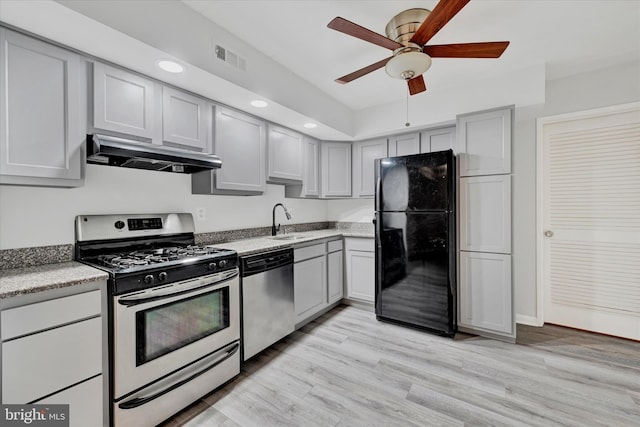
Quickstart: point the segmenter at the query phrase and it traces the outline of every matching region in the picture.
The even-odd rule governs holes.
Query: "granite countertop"
[[[288,234],[295,237],[294,239],[286,240],[285,239],[279,240],[269,236],[264,236],[211,245],[218,248],[231,249],[237,251],[239,256],[243,256],[273,250],[292,247],[291,246],[326,238],[335,237],[351,237],[374,238],[373,234],[366,232],[348,230],[332,229],[325,229],[312,231],[293,233]]]
[[[65,263],[50,264],[5,270],[0,271],[0,299],[8,298],[19,295],[39,292],[51,289],[60,288],[82,284],[98,280],[106,280],[108,276],[107,272],[76,262],[63,262]]]
[[[107,272],[76,262],[71,261],[58,263],[0,270],[0,299],[26,294],[39,292],[51,289],[67,287],[98,280],[106,280],[108,276]],[[221,248],[232,249],[242,256],[278,249],[291,247],[295,245],[321,239],[333,237],[351,237],[374,238],[373,234],[369,231],[354,229],[322,229],[311,231],[289,233],[296,238],[285,240],[274,239],[270,236],[264,236],[210,245]]]

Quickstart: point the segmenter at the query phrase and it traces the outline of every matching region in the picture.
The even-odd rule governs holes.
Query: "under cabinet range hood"
[[[222,163],[219,157],[215,155],[190,151],[155,145],[150,143],[140,142],[104,135],[95,134],[87,136],[87,163],[142,169],[180,173],[192,173],[220,168]]]

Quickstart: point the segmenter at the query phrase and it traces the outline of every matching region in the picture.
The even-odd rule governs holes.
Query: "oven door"
[[[132,294],[114,296],[114,325],[114,368],[114,397],[116,401],[151,383],[160,379],[199,359],[203,358],[238,340],[240,336],[239,301],[239,285],[238,270],[234,269],[185,281],[167,284]]]

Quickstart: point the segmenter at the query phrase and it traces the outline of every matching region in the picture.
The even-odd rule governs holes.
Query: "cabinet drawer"
[[[343,240],[341,239],[339,240],[335,240],[327,242],[327,252],[329,253],[341,250],[343,249]]]
[[[325,255],[325,247],[324,243],[316,244],[315,245],[298,248],[294,248],[294,262],[298,262],[307,259],[320,256]]]
[[[103,426],[103,407],[102,403],[103,393],[103,376],[100,375],[75,386],[36,402],[33,404],[69,404],[69,427]]]
[[[345,238],[345,246],[347,251],[352,250],[371,252],[374,252],[374,238]]]
[[[2,340],[6,340],[18,336],[25,335],[101,314],[101,290],[95,290],[89,292],[23,306],[6,310],[0,313],[1,319],[0,323]]]
[[[91,319],[2,343],[2,393],[3,403],[22,404],[30,402],[101,373],[102,369],[102,317]]]

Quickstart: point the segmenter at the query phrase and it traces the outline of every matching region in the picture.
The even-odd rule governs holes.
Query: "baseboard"
[[[521,324],[538,327],[542,327],[544,323],[542,320],[537,318],[538,317],[524,315],[516,314],[516,322],[517,324]]]

